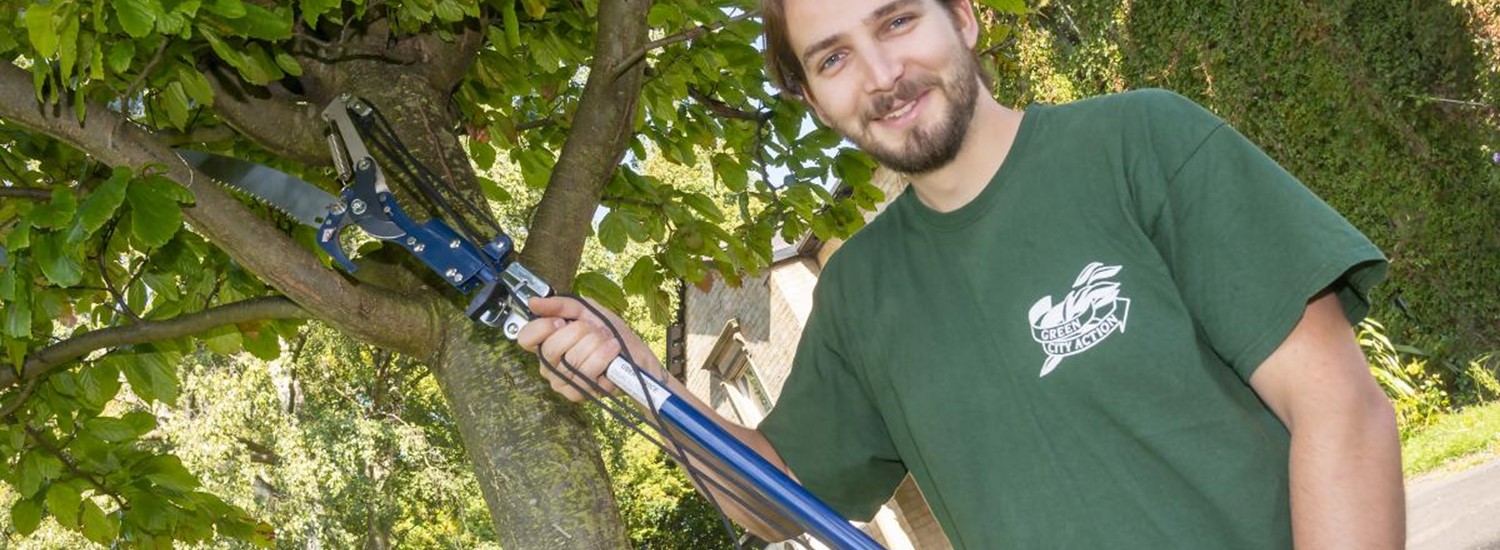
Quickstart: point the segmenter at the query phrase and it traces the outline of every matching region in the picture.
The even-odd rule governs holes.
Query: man
[[[1404,544],[1404,511],[1398,441],[1391,407],[1369,374],[1349,324],[1368,311],[1367,291],[1385,272],[1384,258],[1365,238],[1223,121],[1177,95],[1153,89],[1015,112],[986,95],[972,53],[979,29],[967,0],[767,0],[763,7],[771,72],[782,88],[803,98],[819,119],[889,167],[910,175],[910,188],[836,254],[820,277],[813,310],[779,403],[757,430],[730,427],[735,434],[849,518],[868,519],[908,472],[914,476],[953,544],[960,548],[1224,547],[1395,548]],[[595,379],[620,348],[578,304],[556,299],[531,303],[541,318],[526,327],[519,340],[556,364],[564,358]],[[730,512],[765,539],[775,535],[741,511]],[[636,357],[651,357],[632,334],[629,344]],[[583,398],[556,379],[552,385],[574,400]]]

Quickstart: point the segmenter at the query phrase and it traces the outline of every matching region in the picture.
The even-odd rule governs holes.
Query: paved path
[[[1500,550],[1500,458],[1481,465],[1435,479],[1421,480],[1407,486],[1408,523],[1408,550]]]

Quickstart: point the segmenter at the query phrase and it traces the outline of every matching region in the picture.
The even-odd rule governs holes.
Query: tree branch
[[[232,259],[323,320],[360,339],[418,358],[429,358],[435,350],[442,328],[436,313],[439,301],[430,293],[401,294],[369,285],[360,285],[327,268],[320,260],[272,225],[257,217],[217,185],[208,184],[209,177],[189,166],[152,135],[133,125],[124,125],[113,139],[107,129],[120,120],[120,115],[95,102],[87,105],[88,128],[74,117],[69,99],[59,105],[39,106],[34,95],[30,74],[14,65],[0,64],[0,118],[36,132],[43,133],[84,151],[107,165],[137,167],[155,165],[164,175],[190,189],[196,202],[182,211],[194,230],[225,251]],[[258,116],[275,125],[275,112],[262,112]]]
[[[758,112],[745,110],[734,107],[716,98],[709,96],[692,85],[688,85],[688,96],[701,104],[711,113],[722,118],[745,120],[757,122],[769,121],[773,115],[772,111],[768,110]]]
[[[0,187],[0,197],[6,197],[23,198],[35,200],[50,200],[52,194],[50,190],[41,188],[11,187]]]
[[[605,186],[617,168],[634,130],[634,119],[644,77],[644,64],[626,61],[646,42],[648,29],[647,18],[650,2],[645,0],[605,0],[600,3],[598,15],[598,33],[589,75],[573,118],[573,124],[535,214],[522,259],[534,272],[557,288],[569,288],[576,273],[592,215],[596,209]]]
[[[226,124],[252,140],[265,150],[310,166],[325,166],[331,164],[331,158],[323,137],[325,124],[319,117],[314,106],[297,104],[267,95],[263,97],[255,95],[255,91],[241,85],[235,77],[216,71],[208,71],[210,84],[214,92],[213,110]]]
[[[251,299],[161,321],[143,321],[129,325],[112,327],[85,333],[53,344],[28,355],[21,368],[18,380],[16,371],[0,370],[0,390],[20,382],[39,379],[96,350],[127,345],[151,342],[191,335],[218,327],[250,321],[269,319],[304,319],[310,317],[309,312],[284,297],[277,296]]]
[[[618,78],[626,70],[638,63],[649,52],[676,43],[695,39],[733,23],[760,15],[758,10],[752,10],[725,20],[706,25],[702,25],[647,43],[624,58],[622,62],[615,66],[611,73],[612,78]]]

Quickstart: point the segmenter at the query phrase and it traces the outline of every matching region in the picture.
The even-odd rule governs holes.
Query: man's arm
[[[1291,433],[1290,492],[1294,545],[1298,548],[1403,548],[1405,536],[1405,507],[1398,432],[1392,405],[1370,375],[1364,356],[1334,293],[1323,293],[1309,302],[1303,316],[1286,340],[1258,367],[1248,382]]]
[[[613,324],[639,366],[648,372],[665,373],[658,358],[630,327],[611,312],[600,309],[608,319],[600,319],[573,298],[533,298],[528,306],[538,316],[521,330],[516,341],[526,350],[536,352],[561,370],[564,358],[584,377],[594,381],[606,392],[617,393],[615,386],[605,375],[608,365],[620,352],[620,344],[604,324]],[[689,476],[699,491],[716,502],[728,517],[763,540],[779,541],[801,534],[800,529],[773,510],[762,508],[753,511],[739,505],[733,497],[711,486],[700,485],[698,479]],[[677,379],[666,375],[666,382],[673,393],[790,477],[790,471],[777,452],[760,432],[734,423],[724,418],[694,395]],[[545,367],[541,372],[555,391],[574,402],[582,402],[588,398],[576,388],[589,388],[589,383],[568,372],[571,381],[560,379]],[[756,497],[737,490],[734,482],[716,474],[710,465],[696,462],[691,466],[747,503],[757,503]],[[654,421],[651,414],[644,414],[648,422]]]

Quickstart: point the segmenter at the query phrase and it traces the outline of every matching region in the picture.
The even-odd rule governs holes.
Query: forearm
[[[1288,426],[1292,431],[1290,462],[1290,492],[1295,547],[1302,549],[1350,548],[1357,549],[1403,548],[1405,536],[1405,512],[1399,441],[1393,411],[1383,395],[1358,400],[1352,405],[1309,418],[1300,418]]]

